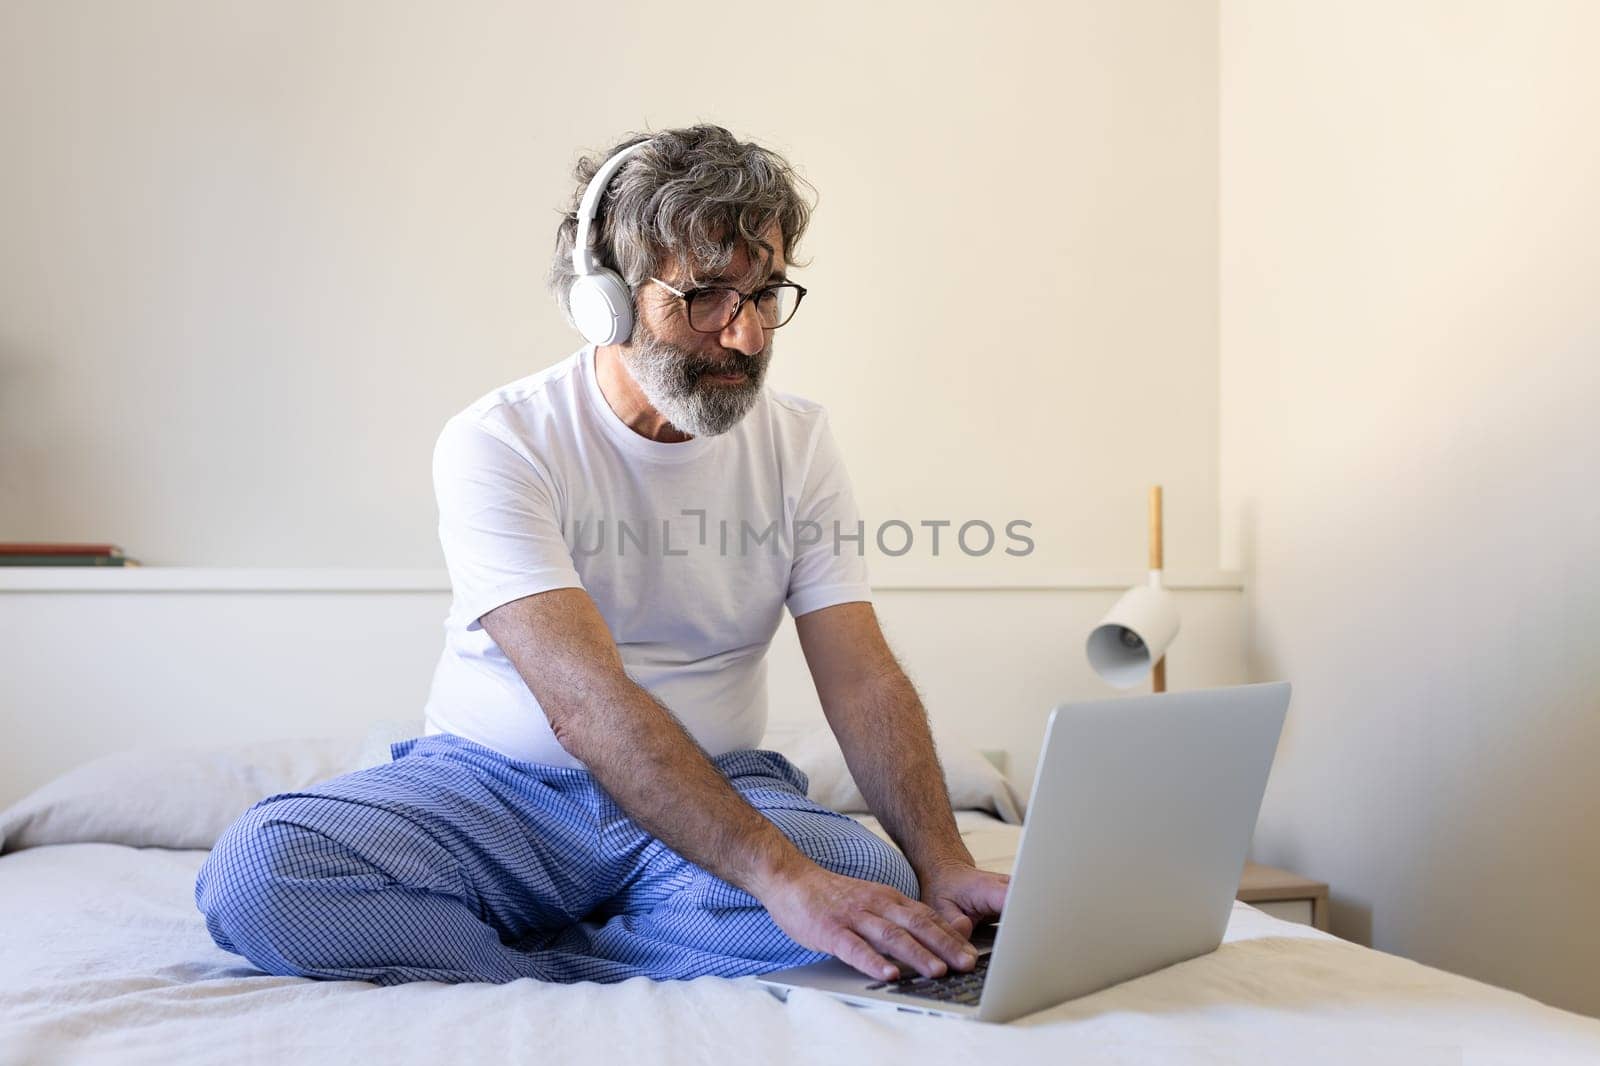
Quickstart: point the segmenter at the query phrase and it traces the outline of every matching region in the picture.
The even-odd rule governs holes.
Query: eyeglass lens
[[[709,288],[693,293],[688,302],[689,323],[692,328],[706,332],[719,332],[731,324],[742,295],[732,288]],[[798,288],[792,285],[776,285],[760,291],[749,300],[755,307],[758,320],[764,328],[775,328],[786,323],[796,310],[798,299]]]

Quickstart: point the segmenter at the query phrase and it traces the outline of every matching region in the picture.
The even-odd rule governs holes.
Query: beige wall
[[[813,289],[802,315],[780,335],[774,383],[831,407],[870,525],[890,519],[1033,521],[1033,556],[891,560],[877,570],[994,575],[1142,565],[1145,488],[1165,484],[1171,568],[1213,568],[1217,551],[1215,424],[1215,4],[1173,0],[1107,3],[696,5],[458,4],[149,2],[91,5],[12,0],[0,11],[0,539],[111,539],[149,563],[201,566],[439,566],[428,458],[442,420],[488,389],[554,362],[579,345],[541,287],[573,160],[631,129],[713,120],[788,153],[821,193],[801,280]]]
[[[1584,2],[1404,4],[1225,0],[1221,9],[1221,466],[1223,563],[1246,570],[1252,678],[1291,678],[1295,699],[1256,837],[1256,856],[1332,883],[1334,932],[1588,1013],[1600,1013],[1600,652],[1600,498],[1595,494],[1600,457],[1600,134],[1600,5]]]

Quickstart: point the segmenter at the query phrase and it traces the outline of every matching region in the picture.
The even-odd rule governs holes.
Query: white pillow
[[[391,745],[400,741],[425,736],[426,722],[419,718],[415,720],[396,720],[380,721],[370,727],[360,748],[353,770],[363,769],[392,761]]]
[[[812,727],[775,727],[769,730],[761,746],[782,753],[809,778],[808,797],[838,812],[871,813],[849,770],[835,736],[825,724]],[[944,769],[951,805],[954,810],[986,810],[1009,824],[1022,825],[1025,803],[1009,780],[977,750],[941,737],[936,729],[934,739],[939,759]]]
[[[834,734],[825,724],[810,726],[777,726],[770,728],[759,746],[782,753],[809,778],[808,797],[838,812],[871,813],[850,772]],[[983,754],[969,747],[940,739],[936,731],[935,744],[944,768],[953,809],[989,811],[1010,824],[1022,825],[1025,802],[1008,779]],[[368,731],[356,769],[390,761],[390,744],[424,734],[422,721],[399,720],[377,723]]]
[[[268,741],[221,747],[169,747],[134,749],[99,758],[57,777],[0,814],[0,853],[49,844],[91,842],[180,849],[209,849],[227,826],[263,797],[304,788],[350,771],[358,743],[347,737]]]
[[[179,849],[209,849],[224,830],[255,803],[271,795],[300,790],[348,772],[389,761],[391,743],[423,735],[422,721],[395,720],[375,723],[362,738],[293,739],[209,747],[188,746],[135,749],[102,757],[59,776],[0,814],[0,853],[53,844],[90,842]],[[784,753],[809,779],[809,797],[827,807],[842,812],[869,812],[830,730],[820,727],[773,729],[761,746]],[[938,747],[954,808],[986,810],[1013,824],[1022,824],[1023,804],[1007,779],[975,750],[941,742]]]

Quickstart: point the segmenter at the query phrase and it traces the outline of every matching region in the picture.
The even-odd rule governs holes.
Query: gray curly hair
[[[808,225],[812,206],[800,195],[800,186],[813,189],[780,155],[753,143],[742,142],[721,126],[702,124],[650,134],[632,134],[598,157],[582,157],[575,169],[576,189],[558,227],[548,286],[569,322],[568,299],[574,280],[572,254],[577,232],[577,211],[586,187],[605,159],[632,145],[650,141],[621,165],[600,199],[589,235],[599,263],[618,272],[632,290],[683,257],[696,273],[713,274],[725,269],[741,245],[754,263],[769,265],[776,249],[763,236],[776,222],[789,262]]]

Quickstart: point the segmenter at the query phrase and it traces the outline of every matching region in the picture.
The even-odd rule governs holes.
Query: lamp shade
[[[1115,688],[1129,688],[1141,683],[1164,654],[1179,631],[1180,621],[1174,595],[1153,579],[1151,584],[1130,588],[1090,634],[1087,640],[1086,653],[1092,667],[1101,678]]]

